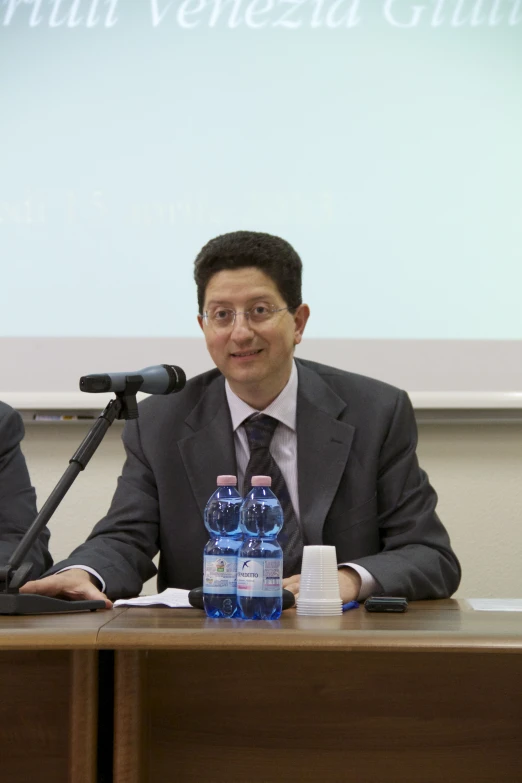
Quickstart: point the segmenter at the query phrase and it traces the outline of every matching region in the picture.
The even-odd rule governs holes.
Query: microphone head
[[[87,393],[98,393],[109,392],[111,389],[111,379],[109,374],[100,374],[96,375],[81,376],[79,384],[80,390]]]
[[[186,376],[184,371],[180,367],[173,365],[169,365],[163,364],[162,367],[166,370],[169,377],[169,382],[167,388],[162,394],[167,394],[176,393],[182,390],[186,383]]]

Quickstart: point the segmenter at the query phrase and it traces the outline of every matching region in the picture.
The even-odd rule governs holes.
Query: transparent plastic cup
[[[297,614],[314,615],[329,615],[342,614],[342,603],[340,595],[336,554],[335,547],[323,545],[304,546],[299,592],[297,603]]]

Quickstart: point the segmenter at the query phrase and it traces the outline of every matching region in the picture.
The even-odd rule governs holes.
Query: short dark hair
[[[222,270],[230,270],[248,267],[255,267],[261,270],[274,281],[289,310],[295,310],[302,302],[301,282],[302,276],[302,262],[294,248],[284,239],[267,233],[248,231],[236,231],[221,235],[209,241],[201,250],[195,260],[194,277],[197,287],[198,307],[201,315],[203,310],[206,288],[211,277]]]

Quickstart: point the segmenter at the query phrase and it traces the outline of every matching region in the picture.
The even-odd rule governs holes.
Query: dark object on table
[[[365,600],[364,606],[367,612],[406,612],[408,607],[408,602],[406,598],[401,596],[372,596]]]
[[[189,604],[190,603],[192,607],[204,610],[203,597],[203,586],[191,589],[188,595]],[[283,610],[291,608],[295,605],[295,595],[290,591],[283,588],[282,595],[283,602],[282,606]]]

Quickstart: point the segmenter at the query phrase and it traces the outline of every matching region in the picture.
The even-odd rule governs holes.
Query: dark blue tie
[[[270,444],[276,428],[279,422],[272,417],[261,414],[252,416],[243,423],[248,439],[250,450],[250,457],[246,470],[243,485],[243,498],[247,495],[251,488],[251,480],[253,475],[263,475],[270,476],[272,480],[271,488],[281,504],[284,517],[283,527],[278,535],[278,539],[283,551],[283,576],[286,577],[300,573],[303,547],[303,538],[290,497],[286,483],[279,467],[269,451]]]

